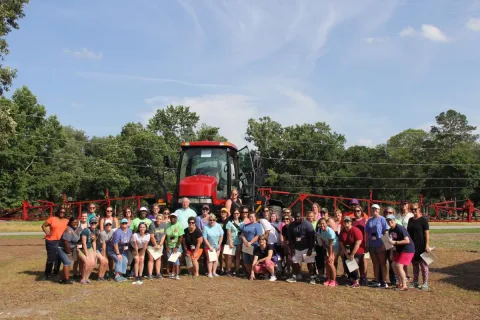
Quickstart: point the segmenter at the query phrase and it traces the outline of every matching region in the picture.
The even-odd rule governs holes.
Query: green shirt
[[[173,224],[170,222],[167,223],[166,232],[166,236],[167,244],[168,248],[175,248],[177,245],[179,238],[184,235],[184,229],[182,228],[182,224],[179,222],[175,223],[177,224]]]
[[[146,224],[147,228],[146,232],[148,233],[149,227],[152,222],[149,218],[141,219],[137,217],[132,222],[130,226],[130,228],[132,231],[132,233],[136,233],[138,231],[138,227],[141,222],[143,222]]]

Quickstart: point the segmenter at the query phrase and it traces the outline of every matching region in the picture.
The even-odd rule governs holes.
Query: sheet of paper
[[[254,247],[252,246],[247,247],[244,243],[242,247],[242,252],[246,253],[250,255],[253,255]]]
[[[235,245],[232,249],[229,245],[225,245],[223,250],[223,254],[228,255],[234,256],[236,252],[236,249]]]
[[[186,254],[185,259],[187,268],[189,268],[193,267],[193,265],[191,257],[189,254]]]
[[[163,255],[163,250],[161,249],[155,249],[154,247],[150,246],[147,249],[150,254],[151,254],[154,259],[155,261]]]
[[[386,250],[388,250],[394,247],[393,246],[390,242],[389,243],[390,238],[388,233],[384,234],[386,235],[383,235],[381,239],[384,245]]]
[[[209,262],[214,262],[218,260],[218,258],[217,254],[215,250],[214,251],[210,251],[209,249],[208,254]]]
[[[364,254],[364,258],[366,259],[370,259],[370,255],[368,251],[367,253]]]
[[[175,263],[181,255],[181,253],[179,252],[175,253],[172,253],[168,259],[169,262]]]
[[[346,259],[345,262],[347,267],[350,273],[351,272],[352,272],[358,269],[359,269],[359,267],[355,259],[351,260],[350,259]]]
[[[315,251],[314,250],[310,256],[308,256],[305,254],[303,254],[303,257],[304,259],[309,257],[313,257],[317,255]]]
[[[425,252],[420,255],[421,257],[427,264],[428,265],[433,264],[431,263],[435,262],[436,258],[431,252],[429,253]]]

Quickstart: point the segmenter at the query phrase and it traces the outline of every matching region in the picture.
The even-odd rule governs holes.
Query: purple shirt
[[[128,249],[128,244],[132,235],[132,231],[129,227],[125,232],[120,228],[118,228],[114,233],[112,239],[107,246],[107,252],[115,252],[114,248],[114,244],[118,244],[119,251],[122,255],[122,253],[127,251]]]

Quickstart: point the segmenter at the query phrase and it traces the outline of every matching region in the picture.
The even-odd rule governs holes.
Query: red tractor
[[[178,163],[176,187],[169,205],[175,209],[181,206],[182,197],[187,197],[190,201],[190,206],[199,214],[203,205],[208,204],[213,212],[219,212],[220,208],[224,206],[226,201],[229,197],[233,188],[237,189],[244,205],[248,206],[254,210],[259,210],[265,203],[265,198],[259,194],[257,184],[261,183],[261,170],[257,164],[254,168],[254,162],[247,146],[238,151],[236,146],[229,142],[197,141],[199,142],[182,142],[181,151]],[[170,160],[167,156],[165,163],[168,168]],[[255,164],[260,163],[255,159]]]

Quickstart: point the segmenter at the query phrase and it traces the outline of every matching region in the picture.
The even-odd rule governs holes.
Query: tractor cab
[[[199,214],[201,213],[201,207],[206,204],[210,206],[212,211],[218,212],[220,208],[224,206],[226,201],[229,197],[233,188],[237,189],[244,205],[252,206],[256,195],[255,186],[255,177],[251,155],[247,147],[238,150],[234,144],[227,142],[200,141],[196,142],[182,142],[177,175],[177,186],[174,194],[175,208],[180,207],[183,196],[189,198],[191,207]]]

